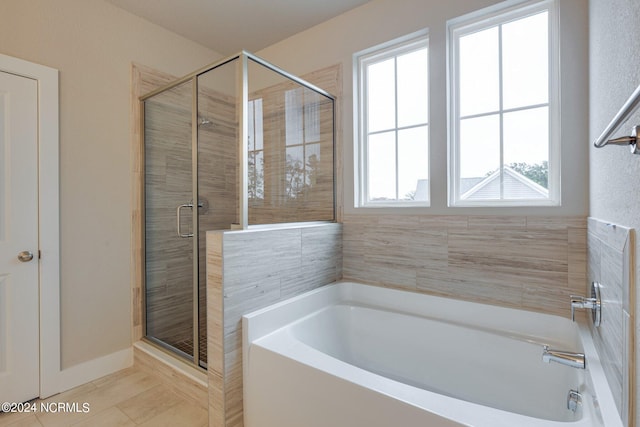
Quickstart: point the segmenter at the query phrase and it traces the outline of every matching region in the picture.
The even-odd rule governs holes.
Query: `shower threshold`
[[[163,351],[172,355],[193,363],[193,339],[187,339],[173,344],[169,344],[156,338],[147,336],[143,339],[147,341]],[[199,347],[200,351],[200,360],[198,366],[199,367],[205,370],[207,369],[207,355],[206,351],[207,347],[206,334],[200,334],[200,343]]]

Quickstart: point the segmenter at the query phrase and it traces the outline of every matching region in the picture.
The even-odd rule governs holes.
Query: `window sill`
[[[473,201],[460,200],[451,202],[447,205],[452,208],[463,207],[467,208],[470,207],[497,208],[504,207],[561,207],[561,202],[556,200],[495,200]]]
[[[355,206],[356,209],[366,209],[391,208],[421,208],[430,207],[430,201],[422,201],[420,202],[370,202],[363,204]]]

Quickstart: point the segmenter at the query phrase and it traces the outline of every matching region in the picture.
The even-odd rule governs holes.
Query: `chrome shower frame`
[[[239,60],[236,79],[238,99],[238,121],[239,187],[239,228],[245,230],[250,228],[248,218],[249,205],[248,176],[248,127],[249,77],[248,65],[251,60],[280,75],[332,100],[333,104],[332,130],[333,139],[333,217],[336,221],[336,117],[335,96],[316,86],[264,60],[253,54],[243,50],[238,53],[222,59],[208,65],[144,95],[139,98],[142,156],[144,160],[145,120],[145,101],[157,95],[187,82],[192,81],[192,142],[192,182],[193,200],[198,200],[198,136],[200,120],[209,120],[198,116],[198,77],[223,65]],[[193,242],[193,351],[192,363],[197,367],[206,369],[206,365],[202,366],[200,353],[199,294],[199,241],[194,237]],[[187,359],[191,356],[156,338],[147,336],[146,289],[146,268],[142,269],[141,299],[143,320],[143,338],[165,350],[175,354],[180,354]],[[192,233],[195,237],[199,236],[199,226],[198,209],[192,209]],[[142,265],[146,265],[145,232],[146,226],[142,226],[142,251],[141,255]],[[144,203],[146,190],[143,182],[141,191],[143,224],[146,216]],[[144,161],[141,172],[143,177],[145,173]]]

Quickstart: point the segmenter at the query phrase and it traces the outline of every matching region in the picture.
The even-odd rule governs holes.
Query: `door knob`
[[[33,258],[33,253],[29,251],[23,251],[19,253],[17,257],[19,261],[24,262],[28,262],[32,260]]]

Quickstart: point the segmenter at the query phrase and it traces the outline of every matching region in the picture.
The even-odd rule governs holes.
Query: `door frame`
[[[61,384],[60,317],[60,252],[59,237],[60,231],[59,192],[59,101],[58,70],[16,58],[0,54],[0,71],[36,80],[38,89],[38,209],[39,247],[39,297],[40,397],[45,398],[60,391]]]

